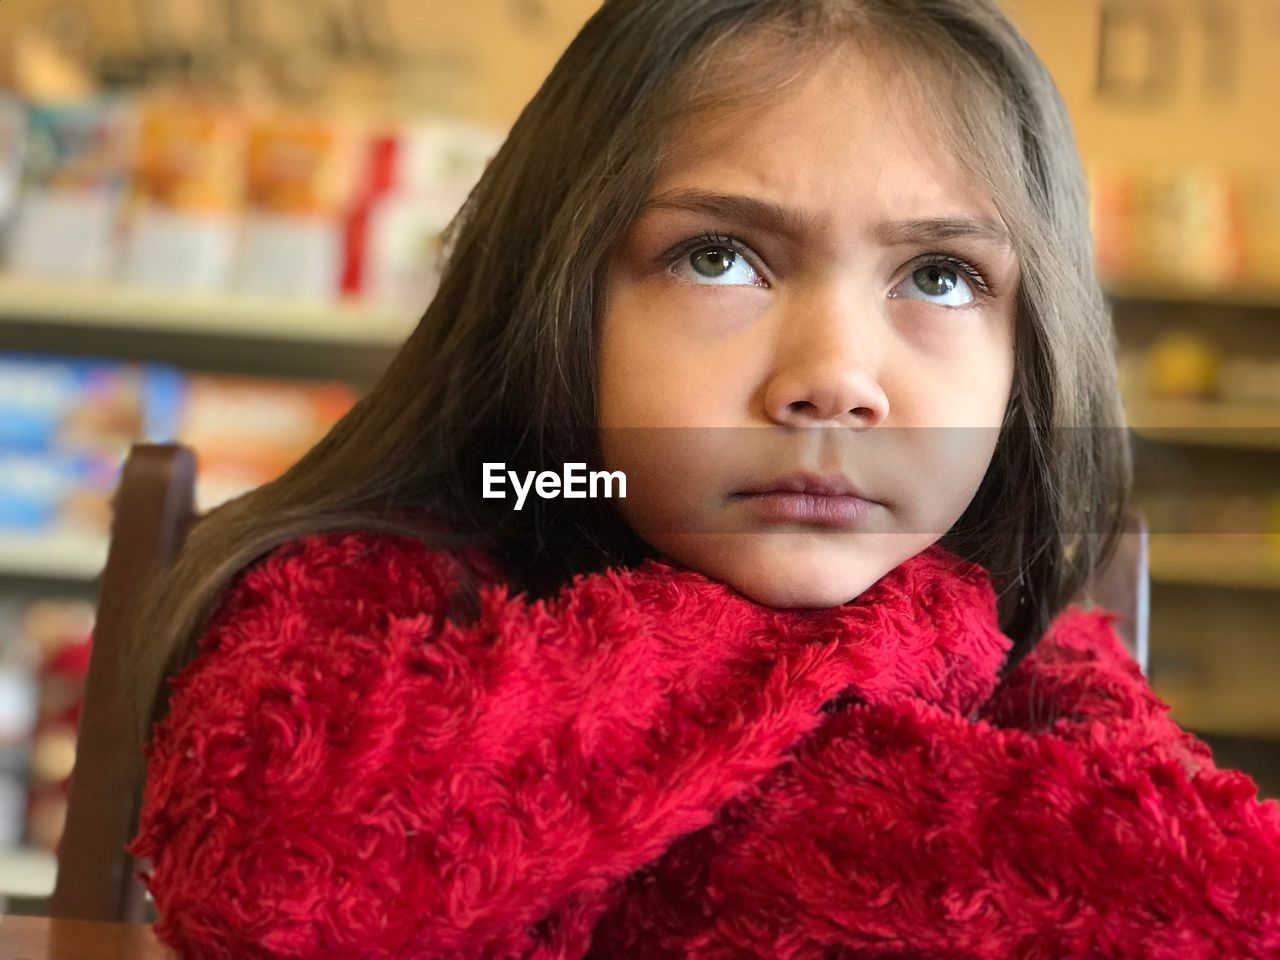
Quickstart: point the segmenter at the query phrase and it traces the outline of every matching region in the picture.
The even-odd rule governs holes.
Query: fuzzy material
[[[1012,644],[999,630],[989,574],[936,545],[898,566],[851,603],[826,610],[777,610],[755,604],[705,575],[656,562],[577,577],[550,600],[530,602],[494,577],[482,588],[479,617],[465,625],[446,616],[462,563],[493,577],[482,555],[436,552],[407,537],[348,531],[313,535],[280,546],[233,581],[199,642],[197,657],[172,680],[171,711],[153,730],[139,831],[130,846],[160,914],[155,933],[189,960],[509,958],[735,958],[1255,958],[1280,957],[1280,809],[1243,773],[1216,769],[1206,746],[1175,725],[1113,633],[1114,613],[1067,608],[1032,653],[998,686],[997,673]]]

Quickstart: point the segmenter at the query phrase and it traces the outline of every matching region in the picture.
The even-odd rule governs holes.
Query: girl
[[[1243,774],[1215,769],[1207,747],[1173,725],[1112,632],[1113,615],[1069,603],[1113,549],[1131,478],[1108,314],[1093,270],[1084,182],[1064,108],[1040,62],[990,0],[607,0],[559,61],[454,221],[439,292],[379,386],[287,475],[203,518],[154,596],[137,640],[145,690],[171,674],[169,697],[142,723],[150,772],[133,855],[150,859],[159,935],[190,958],[1040,957],[1044,956],[1255,957],[1280,955],[1280,811]],[[486,463],[518,474],[584,463],[626,476],[626,499],[485,498]]]

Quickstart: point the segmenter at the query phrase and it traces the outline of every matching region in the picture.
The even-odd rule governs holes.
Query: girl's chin
[[[828,558],[810,563],[793,558],[770,562],[761,558],[744,557],[740,562],[730,564],[711,574],[755,602],[777,608],[822,608],[838,606],[855,599],[880,578],[887,571],[868,568],[867,558]]]
[[[865,587],[836,586],[817,588],[812,584],[774,581],[763,584],[755,583],[756,577],[749,582],[726,582],[744,596],[756,603],[776,608],[795,609],[813,609],[835,607],[851,601],[865,591]]]
[[[690,568],[727,585],[754,602],[777,608],[826,608],[842,605],[856,599],[900,562],[905,548],[909,554],[928,544],[902,542],[902,537],[861,537],[840,543],[828,538],[715,534],[662,537],[656,545],[658,552],[674,564]]]

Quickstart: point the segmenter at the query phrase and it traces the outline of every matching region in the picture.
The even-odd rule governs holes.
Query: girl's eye
[[[743,242],[732,236],[708,233],[691,239],[667,255],[669,269],[688,282],[730,286],[734,285],[767,286],[766,282],[749,260],[750,255]],[[957,308],[972,305],[981,297],[992,299],[996,294],[978,268],[958,257],[934,253],[921,262],[902,284],[892,290],[889,296],[923,300],[943,306]]]
[[[706,282],[715,285],[737,285],[764,286],[764,280],[749,262],[744,245],[735,237],[707,234],[691,240],[672,253],[670,267],[680,277],[694,283]]]
[[[920,299],[948,307],[962,307],[972,305],[978,298],[974,288],[983,296],[990,298],[994,294],[978,269],[960,258],[942,255],[935,255],[918,267],[903,282],[890,293],[891,297],[905,297],[911,299]]]

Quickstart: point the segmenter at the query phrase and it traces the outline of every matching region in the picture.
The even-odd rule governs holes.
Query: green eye
[[[920,290],[931,296],[945,296],[953,291],[961,280],[954,271],[937,265],[930,265],[917,269],[913,274],[913,279]]]
[[[726,274],[732,269],[737,259],[737,253],[721,248],[712,247],[699,251],[692,255],[690,262],[694,265],[694,269],[699,273],[710,278],[717,278]]]
[[[692,283],[706,285],[703,281],[709,281],[715,285],[731,286],[736,285],[764,286],[764,280],[752,265],[740,241],[732,237],[708,234],[691,239],[673,254],[670,269],[678,275]],[[690,270],[680,270],[686,265],[690,266]]]
[[[970,305],[978,300],[980,296],[989,298],[994,295],[992,290],[976,267],[957,257],[936,255],[915,269],[908,278],[892,295],[898,297],[921,300],[949,307],[961,307]]]

